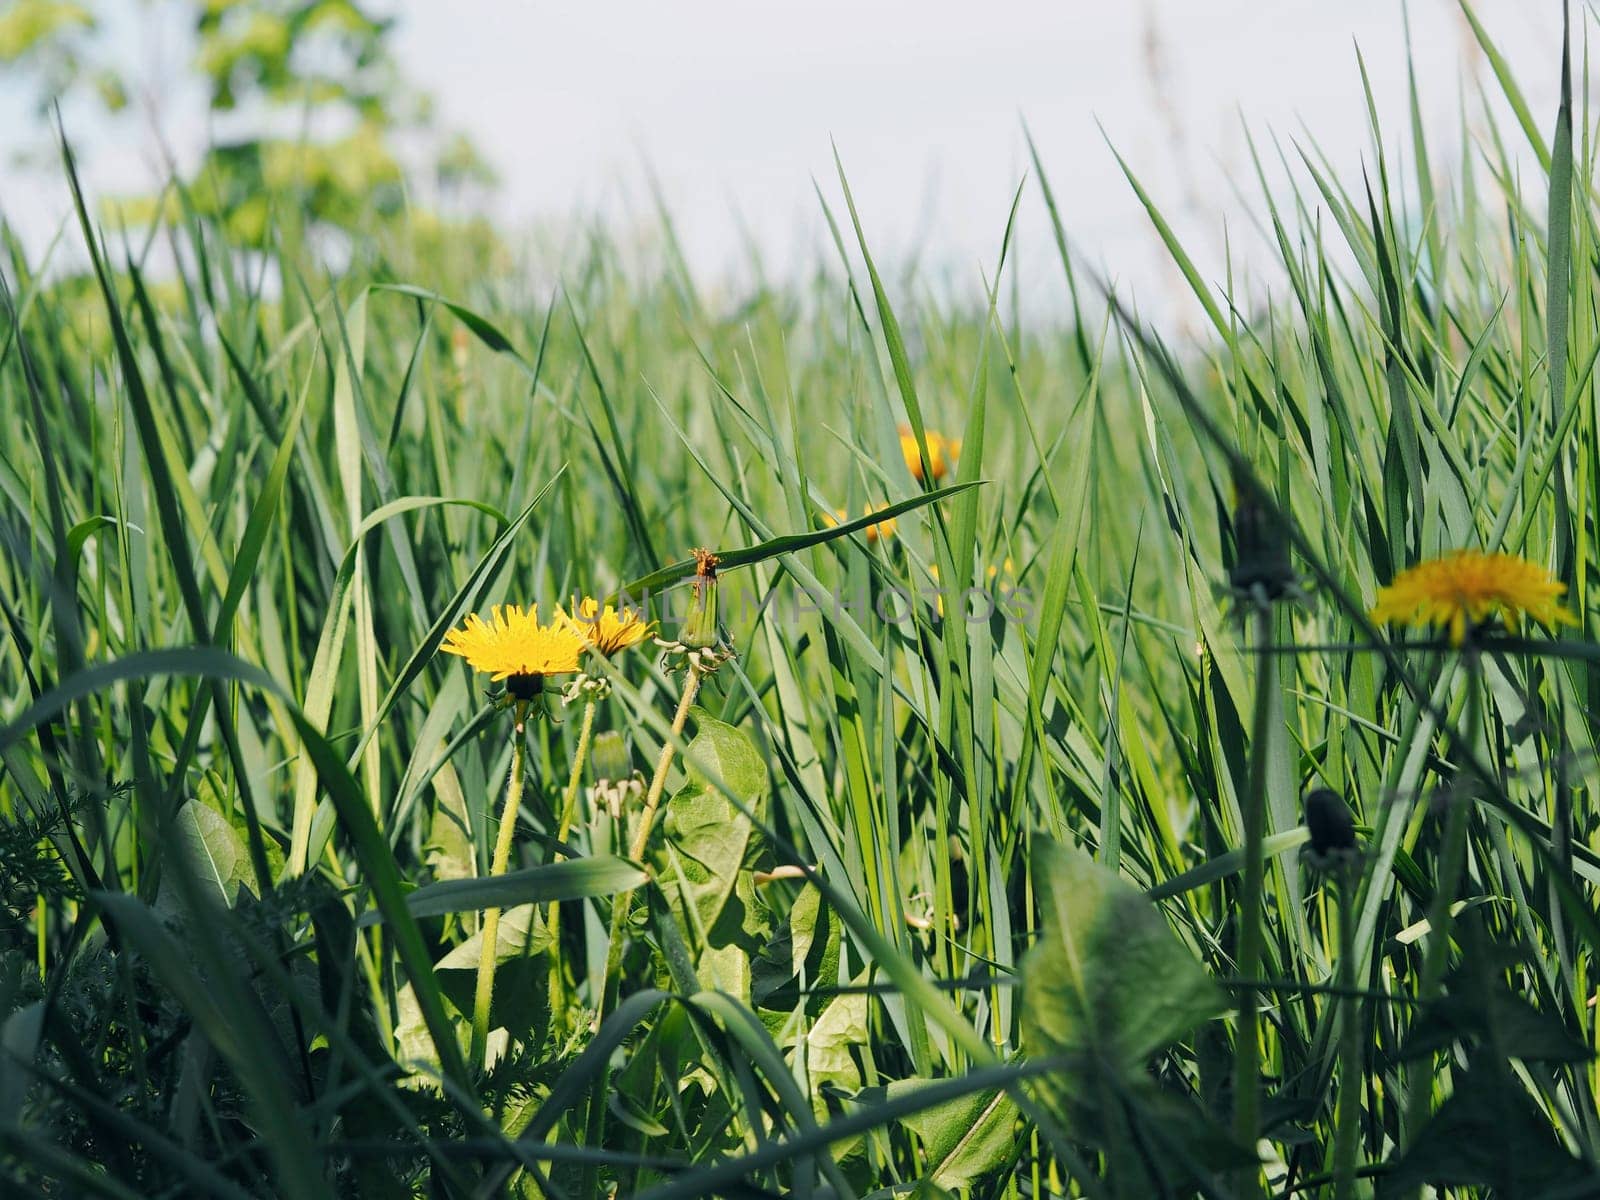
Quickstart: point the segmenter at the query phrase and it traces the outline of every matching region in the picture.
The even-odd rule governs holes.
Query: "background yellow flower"
[[[927,447],[928,465],[932,473],[932,482],[938,482],[950,471],[960,453],[961,443],[959,439],[949,438],[932,429],[924,429],[924,438]],[[898,430],[902,454],[912,477],[920,483],[925,482],[923,465],[916,437],[908,425],[900,425]]]
[[[896,518],[890,517],[866,527],[863,531],[869,544],[874,544],[882,538],[892,537],[898,531]],[[832,513],[823,512],[822,517],[829,526],[836,526],[847,522],[851,519],[844,508]]]

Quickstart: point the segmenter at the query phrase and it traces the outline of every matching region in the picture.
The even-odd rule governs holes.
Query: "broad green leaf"
[[[1025,1048],[1034,1055],[1058,1054],[1103,1063],[1132,1077],[1148,1058],[1221,1010],[1225,997],[1192,954],[1177,939],[1153,904],[1134,886],[1082,854],[1043,840],[1036,842],[1033,876],[1043,916],[1040,938],[1023,960],[1022,1028]]]
[[[804,1050],[804,1062],[796,1067],[802,1069],[819,1114],[827,1111],[820,1094],[823,1085],[832,1085],[850,1092],[859,1088],[862,1081],[856,1055],[867,1041],[867,996],[861,993],[846,993],[835,996],[801,1039]]]
[[[915,1131],[921,1140],[927,1158],[924,1178],[946,1189],[967,1188],[1017,1154],[1017,1123],[1021,1113],[1003,1091],[992,1091],[950,1101],[903,1118],[901,1123]],[[888,1084],[886,1094],[890,1099],[913,1094],[927,1083],[923,1080],[901,1080]]]
[[[760,1008],[771,1011],[770,1023],[782,1027],[800,1000],[799,992],[802,985],[809,991],[805,1008],[814,1019],[828,1001],[823,989],[836,983],[840,963],[841,927],[837,917],[823,899],[819,890],[808,883],[795,899],[781,926],[765,943],[752,965],[751,1001]]]
[[[496,938],[496,961],[502,963],[515,958],[537,955],[550,947],[552,938],[539,914],[539,906],[535,904],[522,904],[502,912]],[[479,966],[483,945],[481,930],[453,948],[436,966],[437,971],[467,971],[475,974]]]
[[[505,1030],[507,1035],[540,1043],[548,1024],[550,963],[543,957],[555,940],[542,919],[540,904],[523,904],[503,911],[498,925],[495,954],[498,965],[490,1013],[490,1031]],[[476,933],[455,947],[435,967],[441,989],[461,1014],[471,1013],[481,957],[483,932],[481,925]],[[504,1042],[491,1043],[491,1058],[504,1051]]]
[[[767,788],[767,767],[746,734],[696,709],[697,731],[684,756],[690,779],[668,804],[661,842],[652,855],[656,879],[684,921],[685,933],[702,983],[748,1000],[751,992],[751,961],[759,951],[770,926],[765,905],[754,888],[752,871],[764,849],[747,812],[758,811]],[[708,772],[744,803],[744,812],[722,791],[708,786]]]
[[[748,736],[737,728],[715,719],[702,707],[692,710],[697,735],[689,744],[685,757],[690,779],[686,792],[708,792],[712,790],[705,772],[709,771],[738,798],[753,807],[768,791],[768,775],[766,763]]]
[[[1421,1185],[1491,1188],[1499,1196],[1542,1196],[1581,1195],[1593,1189],[1593,1172],[1570,1154],[1555,1135],[1550,1122],[1514,1074],[1500,1062],[1473,1060],[1454,1080],[1454,1090],[1413,1139],[1406,1151],[1389,1164],[1382,1195],[1400,1195]]]
[[[170,852],[184,855],[191,871],[223,905],[231,905],[236,895],[242,874],[248,870],[244,845],[227,819],[203,802],[191,800],[181,807],[173,819],[174,842]],[[172,890],[168,887],[163,887],[163,898]]]

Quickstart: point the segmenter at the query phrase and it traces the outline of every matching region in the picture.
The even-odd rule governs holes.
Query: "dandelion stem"
[[[1448,797],[1435,890],[1428,911],[1428,933],[1416,997],[1419,1004],[1427,1007],[1438,995],[1448,963],[1454,907],[1465,865],[1471,810],[1476,798],[1469,789]],[[1403,1134],[1408,1145],[1429,1116],[1434,1085],[1435,1061],[1431,1053],[1422,1058],[1413,1073],[1407,1097]],[[1463,658],[1466,668],[1467,693],[1464,722],[1464,745],[1476,757],[1482,732],[1482,680],[1477,651],[1469,647]]]
[[[564,844],[575,822],[577,796],[592,737],[593,725],[597,704],[591,699],[586,703],[581,720],[579,736],[571,770],[563,798],[562,814],[558,834],[558,843]],[[558,859],[563,855],[559,844],[554,851]]]
[[[578,741],[569,778],[563,797],[561,815],[554,860],[559,861],[563,856],[562,850],[575,822],[578,792],[591,741],[596,705],[592,698],[585,705],[581,721]],[[560,955],[560,900],[553,900],[550,905],[547,924],[553,938],[554,958],[550,982],[552,1012],[558,1021],[563,1017],[567,1007],[564,967]]]
[[[701,671],[692,667],[686,678],[671,728],[673,736],[663,746],[634,838],[628,856],[636,862],[642,861],[658,808],[674,752],[674,741],[682,735],[691,708],[702,680]],[[619,979],[624,937],[624,928],[635,891],[631,889],[616,896],[613,902],[603,996],[595,1017],[596,1024],[614,1006]]]
[[[469,1062],[486,1066],[487,1039],[497,959],[498,924],[501,913],[499,908],[485,909],[481,930],[482,945],[476,984]],[[522,793],[526,751],[524,724],[527,702],[519,702],[516,708],[513,751],[506,793],[489,873],[491,878],[504,874],[508,865]]]
[[[1352,863],[1346,863],[1338,876],[1339,955],[1337,977],[1343,998],[1340,1007],[1340,1055],[1339,1088],[1335,1118],[1335,1200],[1354,1200],[1363,1074],[1360,1035],[1361,999],[1356,990],[1355,918],[1358,871]]]
[[[672,724],[673,738],[666,741],[661,750],[629,856],[636,861],[641,861],[648,841],[675,750],[674,740],[681,736],[702,680],[702,673],[692,666],[686,677],[683,690]]]
[[[675,741],[682,735],[689,713],[702,681],[702,671],[690,666],[671,726],[672,736],[663,745],[629,853],[631,860],[642,861],[675,750]],[[594,1017],[594,1025],[597,1030],[604,1015],[615,1007],[619,988],[626,926],[635,891],[631,889],[616,896],[613,902],[602,996]],[[585,1143],[592,1146],[601,1145],[604,1131],[607,1073],[603,1068],[598,1074],[590,1096]],[[593,1197],[597,1178],[594,1166],[585,1167],[580,1196]]]
[[[1260,1056],[1258,1002],[1255,985],[1263,949],[1262,910],[1265,873],[1264,843],[1268,754],[1273,708],[1271,678],[1275,666],[1271,648],[1273,624],[1272,610],[1263,604],[1256,613],[1256,695],[1250,749],[1248,790],[1242,815],[1244,839],[1244,875],[1238,916],[1237,973],[1244,982],[1239,988],[1234,1081],[1234,1131],[1241,1144],[1254,1150],[1258,1138],[1259,1120]],[[1241,1173],[1240,1196],[1259,1193],[1259,1168],[1245,1168]]]

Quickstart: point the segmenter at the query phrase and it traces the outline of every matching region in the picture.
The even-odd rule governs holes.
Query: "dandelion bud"
[[[1306,824],[1310,834],[1310,842],[1306,852],[1307,860],[1320,869],[1351,860],[1357,853],[1354,817],[1344,799],[1335,792],[1326,788],[1317,788],[1306,795],[1304,803]]]
[[[622,733],[615,731],[604,731],[595,735],[592,743],[591,760],[596,779],[603,781],[618,781],[628,778],[632,772],[632,756],[631,751]]]
[[[1295,583],[1288,538],[1278,515],[1269,511],[1254,494],[1235,483],[1236,498],[1232,521],[1235,557],[1229,572],[1229,584],[1237,592],[1268,601],[1280,599],[1290,592]]]
[[[718,638],[716,579],[717,556],[708,550],[698,549],[692,551],[696,566],[696,573],[692,581],[693,592],[688,613],[681,628],[679,641],[689,649],[705,649],[716,645]]]

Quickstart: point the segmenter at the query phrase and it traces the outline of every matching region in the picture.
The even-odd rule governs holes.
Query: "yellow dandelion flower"
[[[883,539],[894,536],[897,530],[897,518],[890,517],[868,526],[863,530],[868,544],[874,544]],[[846,510],[841,509],[834,513],[823,513],[822,518],[830,527],[845,523],[851,519]]]
[[[463,657],[475,670],[489,674],[494,681],[509,680],[508,691],[520,698],[530,697],[540,691],[542,676],[578,672],[580,656],[587,643],[582,634],[573,629],[570,619],[564,618],[543,626],[538,619],[537,606],[495,606],[487,623],[477,614],[470,615],[462,628],[447,632],[441,650]]]
[[[934,430],[924,429],[924,435],[933,482],[937,483],[949,472],[960,452],[961,443],[959,439],[949,438]],[[901,424],[898,428],[901,451],[909,471],[915,480],[920,483],[925,482],[923,465],[916,437],[909,426]]]
[[[1370,619],[1379,623],[1392,621],[1418,628],[1448,626],[1451,645],[1458,647],[1465,642],[1469,622],[1475,625],[1498,613],[1508,631],[1514,632],[1523,613],[1548,626],[1576,623],[1576,618],[1558,603],[1566,588],[1540,567],[1513,555],[1462,550],[1428,561],[1400,573],[1389,586],[1380,589]]]
[[[626,607],[619,611],[614,605],[608,604],[602,609],[596,599],[587,597],[579,604],[577,613],[567,619],[578,634],[583,637],[588,646],[608,657],[640,643],[654,632],[655,623],[644,620],[638,610]]]

